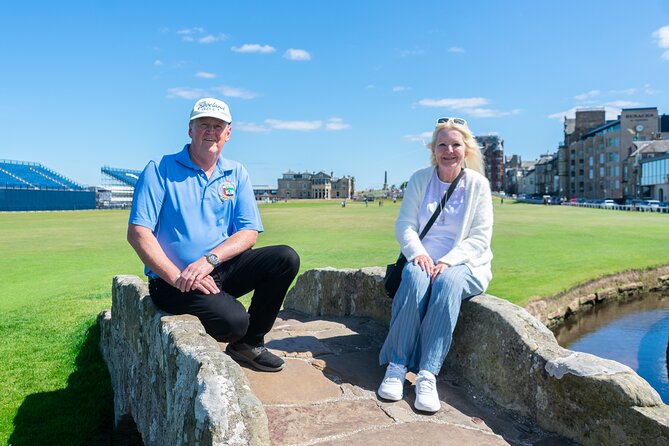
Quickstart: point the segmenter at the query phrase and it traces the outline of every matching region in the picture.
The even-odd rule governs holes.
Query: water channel
[[[559,344],[571,350],[593,354],[603,358],[614,360],[631,367],[657,391],[665,403],[669,403],[669,379],[668,375],[669,339],[669,296],[650,294],[644,298],[629,302],[613,302],[597,306],[568,320],[561,326],[553,330]]]

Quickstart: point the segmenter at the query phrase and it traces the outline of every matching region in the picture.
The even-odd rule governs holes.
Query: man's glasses
[[[437,119],[436,124],[437,125],[449,122],[449,121],[454,123],[454,124],[466,126],[468,122],[464,119],[455,117],[441,117]]]

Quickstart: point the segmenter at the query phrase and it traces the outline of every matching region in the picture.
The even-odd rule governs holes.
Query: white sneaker
[[[435,413],[442,407],[438,395],[436,385],[436,378],[432,373],[426,370],[421,370],[416,377],[415,390],[416,396],[414,406],[416,410]]]
[[[405,377],[408,369],[404,366],[390,362],[388,366],[383,380],[378,389],[378,395],[385,400],[398,401],[403,398],[403,390]]]

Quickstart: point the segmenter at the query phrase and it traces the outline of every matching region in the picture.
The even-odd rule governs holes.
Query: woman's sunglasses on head
[[[465,119],[456,117],[441,117],[437,119],[436,124],[437,125],[449,122],[449,121],[454,123],[454,124],[466,126],[467,125],[467,121]]]

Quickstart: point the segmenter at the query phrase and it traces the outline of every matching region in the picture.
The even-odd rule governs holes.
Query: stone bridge
[[[669,407],[663,404],[658,394],[631,369],[618,363],[561,348],[550,331],[524,309],[491,295],[480,295],[463,304],[452,347],[438,381],[442,410],[434,415],[421,414],[412,409],[413,391],[407,391],[403,401],[391,403],[378,400],[374,392],[384,373],[376,358],[386,332],[391,303],[382,290],[383,269],[339,270],[326,268],[308,271],[298,278],[266,343],[269,348],[286,359],[286,368],[277,374],[259,373],[239,366],[224,353],[224,346],[207,335],[196,317],[164,314],[151,303],[146,284],[134,276],[114,277],[112,310],[100,313],[101,348],[112,378],[116,424],[134,423],[145,445],[187,444],[210,445],[274,445],[397,444],[400,438],[421,444],[487,444],[542,445],[573,444],[667,445],[669,437]]]

